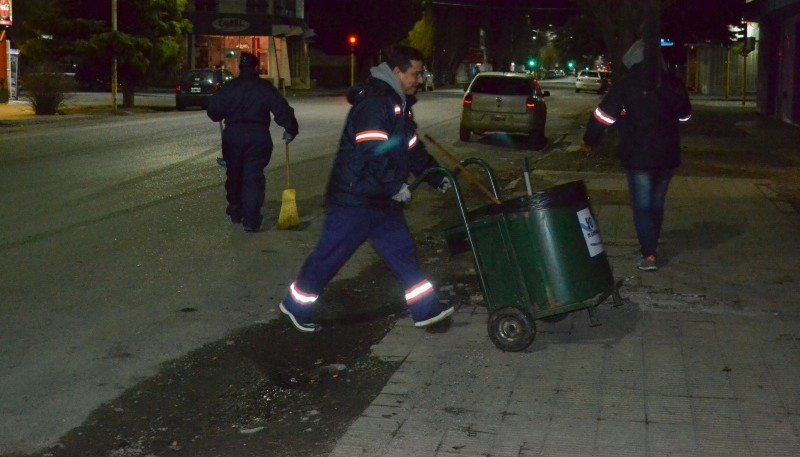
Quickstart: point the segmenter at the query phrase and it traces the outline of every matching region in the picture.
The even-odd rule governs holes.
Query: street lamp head
[[[357,43],[357,39],[356,35],[352,34],[348,36],[348,42],[351,47],[355,47],[356,43]]]

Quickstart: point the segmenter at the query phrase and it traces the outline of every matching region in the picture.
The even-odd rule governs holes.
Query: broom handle
[[[290,181],[290,169],[289,148],[289,143],[285,142],[286,167],[287,169],[287,189],[291,188]]]
[[[467,177],[469,181],[477,187],[495,204],[502,204],[502,202],[484,186],[479,182],[477,178],[464,167],[458,159],[453,156],[443,147],[434,140],[430,135],[426,134],[425,137],[428,141],[436,147],[439,152],[449,160]]]

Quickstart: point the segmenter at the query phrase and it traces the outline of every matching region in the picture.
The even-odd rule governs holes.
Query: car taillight
[[[471,107],[472,101],[472,97],[471,93],[466,93],[463,100],[463,104],[465,108],[470,107]]]
[[[526,100],[526,108],[530,110],[535,109],[536,107],[536,102],[534,98],[532,97],[528,97]]]
[[[182,89],[180,84],[176,86],[176,90],[177,92],[181,92]]]
[[[212,92],[218,91],[220,89],[220,85],[218,84],[213,84],[211,88]]]

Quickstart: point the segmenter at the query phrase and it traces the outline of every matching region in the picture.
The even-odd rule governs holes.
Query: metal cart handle
[[[482,291],[488,290],[486,281],[481,268],[476,247],[474,243],[462,194],[459,186],[455,177],[458,173],[458,169],[451,171],[443,167],[439,166],[429,168],[414,180],[409,186],[409,191],[413,192],[424,180],[429,174],[439,174],[443,175],[449,179],[451,183],[462,220],[465,226],[465,231],[474,259],[474,263]],[[480,159],[472,158],[461,161],[462,165],[477,165],[483,168],[495,197],[499,200],[499,196],[494,179],[491,167],[484,161]]]

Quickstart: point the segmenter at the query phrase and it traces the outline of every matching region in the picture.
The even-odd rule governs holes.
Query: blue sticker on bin
[[[588,250],[590,257],[598,255],[604,251],[599,231],[589,208],[585,208],[577,212],[577,216]]]

